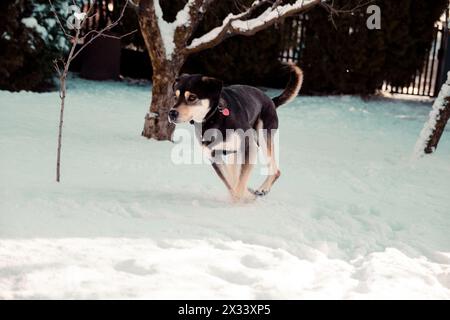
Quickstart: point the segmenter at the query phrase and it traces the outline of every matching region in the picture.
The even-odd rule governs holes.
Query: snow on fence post
[[[438,96],[433,105],[432,110],[429,115],[429,119],[425,124],[416,143],[415,150],[415,155],[419,157],[425,154],[429,154],[435,151],[445,128],[446,124],[450,117],[450,71],[447,75],[447,79],[441,88]]]

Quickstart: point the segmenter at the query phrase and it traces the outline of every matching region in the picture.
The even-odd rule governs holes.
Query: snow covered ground
[[[58,102],[57,93],[0,93],[0,298],[289,298],[344,298],[348,299],[387,298],[450,298],[450,131],[445,131],[436,154],[417,160],[411,158],[415,142],[430,110],[430,104],[382,99],[367,103],[356,97],[301,97],[289,105],[280,108],[280,164],[282,176],[268,196],[249,204],[231,204],[221,183],[208,165],[173,165],[170,158],[172,143],[145,140],[139,136],[149,100],[149,86],[109,82],[98,83],[75,79],[69,85],[63,147],[62,184],[54,183]],[[255,177],[252,186],[263,177]]]

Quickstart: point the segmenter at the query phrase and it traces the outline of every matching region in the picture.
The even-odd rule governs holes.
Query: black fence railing
[[[307,19],[308,21],[308,15],[300,15],[292,18],[287,18],[284,23],[282,29],[282,45],[283,49],[280,53],[280,57],[281,61],[290,62],[299,62],[304,46],[304,41]]]
[[[425,60],[422,69],[418,71],[409,84],[409,85],[401,87],[392,85],[386,81],[383,85],[382,90],[392,93],[401,94],[435,97],[438,95],[440,88],[445,76],[444,71],[446,54],[449,34],[448,27],[448,10],[445,18],[438,22],[435,26],[432,43],[425,55]]]
[[[449,68],[450,60],[446,65],[446,60],[450,59],[447,49],[449,38],[449,28],[448,30],[449,17],[448,10],[446,14],[435,26],[432,43],[426,54],[422,69],[413,77],[408,85],[403,87],[393,86],[389,82],[385,82],[380,89],[383,91],[392,93],[433,97],[437,96],[441,85],[445,79],[445,70]],[[296,17],[286,19],[283,29],[283,49],[280,53],[280,60],[285,61],[300,62],[302,53],[305,46],[304,38],[308,16],[306,15],[301,15]]]
[[[90,9],[90,17],[87,21],[84,30],[81,31],[82,34],[89,30],[97,30],[103,28],[108,24],[118,19],[121,10],[123,5],[124,5],[124,1],[114,0],[86,0],[77,2],[81,4],[80,8],[82,12],[88,12]]]

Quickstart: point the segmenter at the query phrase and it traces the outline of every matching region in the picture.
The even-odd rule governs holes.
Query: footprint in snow
[[[443,286],[449,289],[450,289],[450,271],[448,272],[439,274],[437,277],[438,280],[441,284]]]
[[[265,269],[271,265],[267,262],[262,260],[256,256],[252,255],[246,255],[241,258],[241,264],[245,266],[245,267],[257,269]]]
[[[158,271],[156,267],[157,266],[151,265],[148,267],[139,266],[134,259],[127,259],[129,260],[124,260],[116,264],[114,267],[115,270],[132,274],[142,276],[158,273],[156,272]]]
[[[221,268],[215,267],[210,267],[209,269],[209,273],[214,276],[219,278],[227,282],[239,285],[251,285],[257,282],[258,282],[259,279],[251,276],[243,272],[238,271],[226,270]]]

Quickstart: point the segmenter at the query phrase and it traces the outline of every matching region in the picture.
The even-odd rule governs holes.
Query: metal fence
[[[82,30],[82,33],[89,30],[97,30],[105,27],[109,23],[118,19],[120,11],[123,7],[123,1],[115,0],[90,0],[86,1],[82,1],[80,7],[82,12],[88,12],[90,9],[90,17],[87,21],[84,30]]]
[[[306,15],[300,15],[295,17],[289,18],[286,19],[282,29],[282,47],[283,49],[280,53],[280,60],[286,62],[299,62],[304,47],[304,43],[305,33],[308,16]]]
[[[383,85],[382,90],[392,93],[412,95],[434,97],[438,95],[443,78],[445,75],[443,74],[445,62],[445,54],[448,42],[448,10],[445,17],[436,23],[433,33],[433,38],[431,47],[427,51],[425,55],[425,60],[422,69],[416,73],[408,86],[401,87],[393,86],[386,81]]]
[[[449,10],[436,24],[433,33],[433,40],[431,45],[425,55],[425,60],[423,64],[423,68],[414,75],[409,85],[404,87],[394,86],[385,81],[380,89],[386,92],[422,96],[435,97],[438,93],[443,80],[445,80],[445,61],[449,35],[448,25],[449,21]],[[304,37],[308,19],[308,15],[299,15],[301,16],[286,19],[283,29],[283,49],[280,54],[280,61],[286,61],[299,62],[305,45]]]

